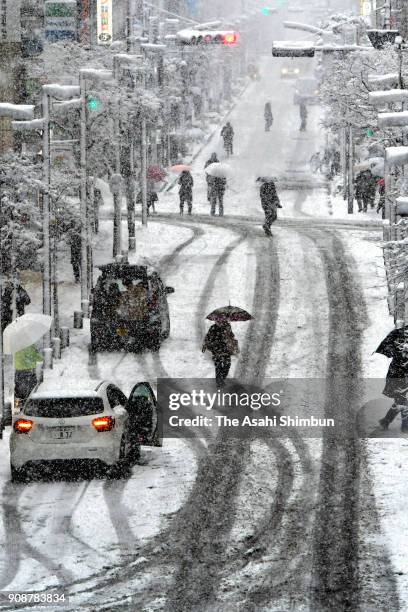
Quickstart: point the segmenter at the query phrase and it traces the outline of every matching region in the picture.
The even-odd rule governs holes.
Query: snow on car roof
[[[53,390],[51,389],[47,391],[43,391],[35,392],[31,394],[31,399],[42,399],[55,398],[59,399],[72,398],[91,398],[99,396],[96,391],[83,390],[71,391],[67,391]]]
[[[65,381],[65,388],[62,390],[55,387],[55,379],[49,383],[49,386],[45,380],[41,385],[38,390],[31,394],[31,399],[58,398],[67,398],[90,397],[97,397],[98,393],[97,392],[100,386],[104,381],[99,381],[77,380]]]

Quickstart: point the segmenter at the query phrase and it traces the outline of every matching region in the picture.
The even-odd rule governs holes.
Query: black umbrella
[[[408,352],[408,326],[392,330],[380,344],[377,348],[375,352],[386,356],[390,358],[401,357],[403,352]]]
[[[210,320],[219,322],[226,321],[232,322],[247,321],[252,319],[252,316],[248,312],[241,308],[234,306],[229,305],[217,309],[210,313],[206,318]]]

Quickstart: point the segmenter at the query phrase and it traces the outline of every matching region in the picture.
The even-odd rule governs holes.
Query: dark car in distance
[[[145,349],[158,350],[162,341],[170,335],[170,319],[167,295],[174,292],[173,288],[165,285],[156,270],[145,266],[133,265],[126,263],[112,263],[100,266],[101,273],[92,292],[92,309],[90,322],[91,342],[91,351],[95,352],[101,350],[114,350],[139,351]]]

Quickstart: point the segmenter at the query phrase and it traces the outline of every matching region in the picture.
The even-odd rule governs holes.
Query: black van
[[[131,265],[126,263],[111,263],[99,267],[101,274],[92,292],[92,307],[90,324],[91,338],[91,351],[95,352],[101,350],[116,350],[137,351],[147,348],[154,350],[158,350],[162,341],[170,335],[170,321],[167,295],[174,292],[174,288],[165,286],[158,273],[146,266]]]

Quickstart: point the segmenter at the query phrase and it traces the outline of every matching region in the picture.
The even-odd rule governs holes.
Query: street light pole
[[[47,315],[51,315],[51,272],[50,241],[50,145],[50,128],[49,124],[50,120],[49,111],[49,94],[43,90],[42,99],[43,124],[42,135],[43,173],[45,188],[43,195],[43,249],[44,253],[43,258],[43,312]],[[49,348],[51,335],[47,333],[44,338],[44,347]]]
[[[79,83],[80,87],[80,97],[81,101],[80,106],[80,214],[81,226],[80,230],[81,234],[81,308],[82,312],[85,317],[89,315],[88,275],[87,225],[87,153],[86,149],[87,145],[86,124],[86,77],[80,69]]]

